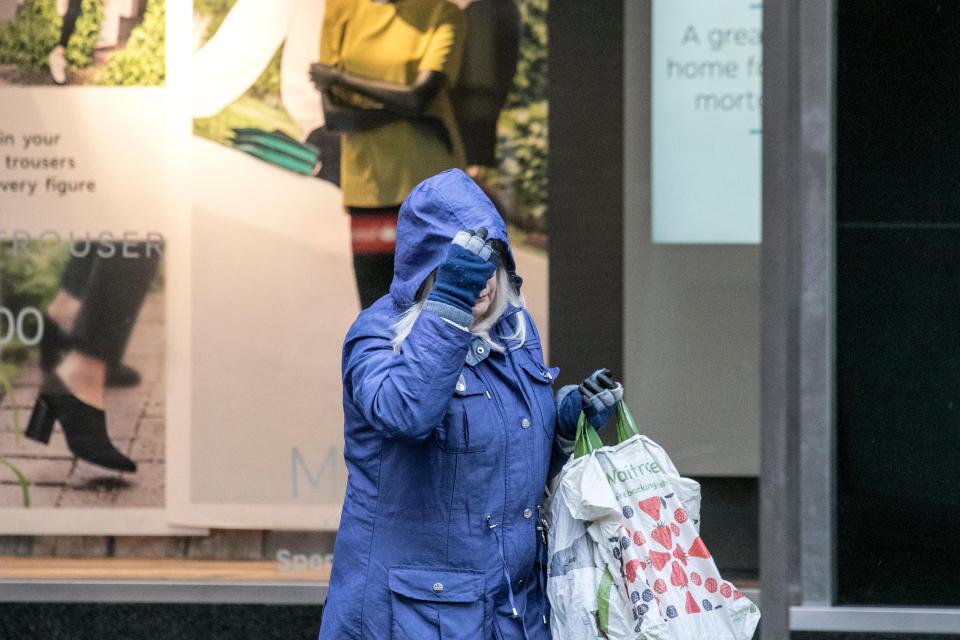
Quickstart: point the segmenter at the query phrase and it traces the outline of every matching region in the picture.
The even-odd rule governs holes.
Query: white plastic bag
[[[566,502],[571,499],[580,502],[579,494],[562,482],[566,468],[557,476],[560,480],[547,502],[549,520],[547,593],[551,606],[551,633],[553,640],[593,640],[597,638],[633,638],[636,625],[621,592],[614,588],[613,577],[608,571],[596,543],[587,531],[587,523],[572,516]]]
[[[663,449],[639,433],[625,405],[618,405],[618,445],[605,447],[581,415],[575,456],[562,470],[550,510],[561,530],[551,533],[551,540],[566,541],[579,523],[590,537],[594,571],[575,573],[572,580],[581,579],[584,586],[552,585],[553,571],[548,578],[548,593],[555,608],[554,597],[570,593],[584,598],[604,574],[614,583],[616,594],[608,597],[606,638],[621,640],[750,640],[760,619],[759,609],[731,584],[722,579],[699,533],[699,487],[695,481],[681,477]],[[601,638],[599,624],[593,635],[566,635],[571,628],[570,595],[559,601],[564,616],[555,616],[552,631],[556,639]],[[549,547],[551,561],[562,549],[559,545]],[[564,523],[566,517],[578,524]]]

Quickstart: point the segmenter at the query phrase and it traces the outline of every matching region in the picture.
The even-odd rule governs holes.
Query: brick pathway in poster
[[[42,376],[37,364],[24,364],[15,383],[13,397],[4,397],[0,407],[0,454],[21,470],[30,481],[31,508],[147,508],[164,506],[164,453],[165,428],[163,370],[165,342],[163,293],[151,293],[143,305],[124,358],[125,363],[138,370],[143,378],[139,386],[125,389],[108,389],[105,398],[109,436],[117,448],[136,462],[138,470],[133,474],[115,472],[75,459],[68,449],[58,423],[47,447],[22,437],[17,444],[13,428],[13,408],[17,407],[21,428],[25,428]],[[22,505],[20,488],[9,469],[0,466],[0,509]]]

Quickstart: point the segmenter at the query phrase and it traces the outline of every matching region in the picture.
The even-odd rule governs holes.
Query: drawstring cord
[[[514,595],[512,587],[512,582],[503,551],[503,547],[502,542],[496,530],[497,524],[492,522],[492,518],[489,515],[486,517],[488,529],[492,530],[496,539],[498,552],[501,558],[503,571],[508,589],[508,596],[511,607],[513,617],[518,618],[519,614],[516,608]]]
[[[547,613],[548,601],[545,583],[546,579],[545,575],[548,568],[548,547],[547,540],[548,524],[543,515],[541,505],[537,505],[537,514],[538,548],[538,561],[540,565],[539,569],[537,573],[539,593],[543,607],[542,619],[545,625],[549,625]]]
[[[497,531],[498,524],[492,522],[492,517],[488,515],[486,518],[488,528],[493,531],[497,544],[498,552],[500,556],[502,564],[504,576],[507,584],[508,596],[513,618],[519,620],[524,639],[529,640],[524,619],[517,610],[515,602],[515,598],[512,586],[512,582],[503,551],[503,546],[502,541]]]

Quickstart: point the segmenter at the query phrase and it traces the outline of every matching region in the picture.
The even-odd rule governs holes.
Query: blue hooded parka
[[[546,367],[537,330],[528,311],[510,306],[489,335],[506,349],[495,351],[486,341],[428,311],[422,311],[398,352],[391,345],[398,316],[414,302],[420,286],[444,258],[455,233],[486,227],[490,238],[508,242],[505,225],[492,203],[467,175],[456,168],[427,179],[411,192],[399,212],[394,277],[389,293],[359,315],[346,336],[342,355],[345,451],[348,479],[328,595],[322,618],[319,640],[549,640],[549,614],[539,559],[546,556],[537,527],[551,460],[565,456],[554,437],[557,415],[552,385],[559,369]],[[518,314],[526,324],[526,341],[506,338],[515,332]],[[514,262],[508,247],[507,266]]]

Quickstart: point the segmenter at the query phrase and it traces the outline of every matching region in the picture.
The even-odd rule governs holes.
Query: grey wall
[[[759,245],[667,245],[651,243],[650,168],[650,1],[626,2],[625,24],[624,155],[624,378],[631,395],[631,409],[645,433],[665,447],[682,473],[701,476],[756,476],[759,471]]]
[[[644,431],[665,446],[684,473],[702,476],[755,477],[759,471],[758,370],[759,328],[759,248],[755,246],[653,245],[650,240],[649,119],[649,0],[622,2],[606,0],[595,3],[554,3],[550,12],[550,157],[549,180],[551,360],[561,368],[561,381],[575,382],[597,366],[608,366],[626,382],[631,406]]]
[[[644,431],[666,447],[684,475],[692,475],[703,484],[704,506],[703,530],[721,569],[734,577],[754,577],[757,571],[758,371],[758,248],[754,246],[653,246],[650,241],[649,208],[649,0],[623,2],[553,3],[550,13],[550,341],[552,362],[560,366],[562,382],[576,382],[596,366],[609,366],[627,384],[628,400]]]

